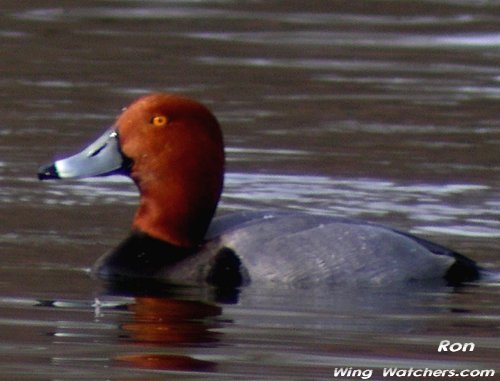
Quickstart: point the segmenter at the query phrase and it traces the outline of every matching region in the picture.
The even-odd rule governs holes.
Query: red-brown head
[[[223,138],[218,122],[209,110],[199,103],[181,96],[165,94],[152,94],[140,98],[127,107],[117,119],[114,126],[93,144],[80,153],[69,158],[60,160],[39,170],[40,179],[57,178],[82,177],[125,172],[134,180],[141,194],[140,205],[134,218],[133,227],[154,237],[182,247],[194,247],[201,242],[215,211],[222,190],[224,166]],[[115,151],[121,154],[120,160],[112,153]]]

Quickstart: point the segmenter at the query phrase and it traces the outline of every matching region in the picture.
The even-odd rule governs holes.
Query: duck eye
[[[168,122],[168,118],[162,115],[160,116],[156,116],[151,119],[151,123],[155,126],[157,127],[161,127],[165,126]]]

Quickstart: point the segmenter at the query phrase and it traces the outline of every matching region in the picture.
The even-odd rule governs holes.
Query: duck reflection
[[[216,364],[210,361],[198,360],[188,356],[168,354],[159,354],[145,354],[125,355],[116,357],[118,361],[127,365],[143,369],[167,370],[176,371],[203,371],[207,372],[214,371]]]
[[[125,323],[121,325],[121,329],[127,334],[130,339],[140,343],[177,345],[197,343],[208,343],[217,341],[216,333],[210,331],[210,328],[214,328],[214,324],[207,322],[206,318],[220,315],[221,311],[220,307],[203,303],[204,302],[169,299],[163,299],[151,297],[140,297],[135,299],[135,303],[130,305],[129,309],[133,314],[134,321],[129,323]]]
[[[172,297],[144,296],[134,297],[134,302],[128,305],[127,309],[132,313],[131,320],[119,325],[124,338],[140,348],[140,353],[132,353],[119,355],[114,358],[120,365],[129,366],[140,368],[183,371],[213,371],[217,363],[198,359],[185,355],[180,355],[174,349],[170,354],[168,348],[176,347],[204,345],[217,342],[219,334],[212,330],[218,326],[213,318],[220,315],[223,311],[220,307],[207,302],[190,300],[176,299]]]

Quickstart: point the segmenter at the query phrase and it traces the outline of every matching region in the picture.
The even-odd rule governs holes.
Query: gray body
[[[205,280],[213,265],[213,260],[223,247],[229,249],[241,260],[241,271],[245,283],[267,283],[284,284],[305,287],[321,284],[330,285],[342,284],[347,285],[377,285],[435,278],[443,278],[446,272],[455,261],[452,255],[439,255],[432,252],[413,237],[382,226],[353,220],[303,214],[281,213],[247,213],[218,218],[214,220],[207,236],[207,241],[196,254],[162,271],[159,277],[177,283],[199,283]]]

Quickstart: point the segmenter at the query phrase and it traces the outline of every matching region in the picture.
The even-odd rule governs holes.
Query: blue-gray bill
[[[126,173],[130,165],[130,160],[122,154],[119,141],[118,134],[114,128],[110,128],[102,135],[91,144],[80,152],[72,156],[58,160],[53,163],[41,166],[38,171],[38,177],[40,180],[53,179],[60,179],[81,178],[97,176],[104,176],[112,174]]]

